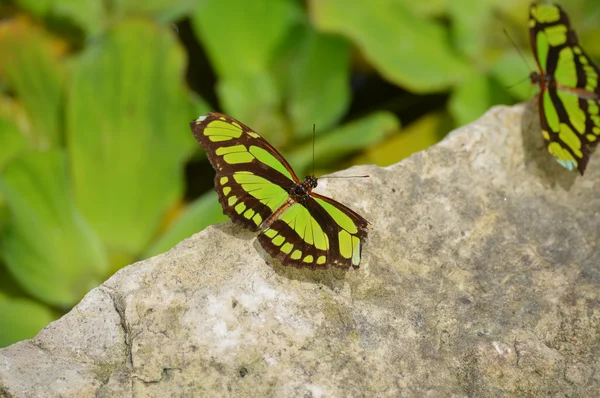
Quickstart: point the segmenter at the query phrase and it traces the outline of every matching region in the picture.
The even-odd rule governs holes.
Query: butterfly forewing
[[[196,138],[207,152],[207,157],[216,171],[215,184],[223,210],[232,220],[254,231],[260,230],[259,242],[270,255],[277,258],[284,264],[298,267],[323,268],[330,266],[345,268],[360,266],[361,242],[366,238],[369,224],[366,220],[345,206],[331,199],[312,193],[311,189],[316,186],[316,180],[310,176],[301,183],[281,154],[250,128],[231,117],[216,113],[211,113],[191,123],[191,128]]]
[[[558,162],[569,170],[576,168],[583,174],[590,154],[594,149],[600,136],[600,121],[598,103],[600,96],[598,81],[600,71],[579,45],[576,34],[571,27],[566,13],[557,5],[544,5],[532,4],[530,8],[530,35],[531,45],[541,73],[532,75],[532,80],[540,85],[539,103],[540,119],[543,135],[548,145],[548,151],[555,156]]]
[[[258,230],[262,222],[266,219],[285,202],[288,196],[287,191],[294,185],[297,178],[285,160],[263,139],[242,123],[224,115],[212,113],[190,123],[195,137],[207,152],[207,156],[216,173],[215,178],[215,188],[224,211],[234,222],[241,224],[254,231]]]

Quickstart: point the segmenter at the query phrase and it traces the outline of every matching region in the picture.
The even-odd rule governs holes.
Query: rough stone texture
[[[204,230],[164,254],[127,267],[85,297],[69,314],[45,328],[36,338],[0,350],[0,396],[111,397],[115,396],[356,397],[366,396],[417,397],[600,397],[600,153],[593,157],[584,178],[562,169],[545,151],[536,116],[523,106],[494,108],[478,121],[454,132],[442,143],[389,168],[361,167],[340,174],[370,174],[370,179],[325,180],[316,191],[331,195],[367,217],[375,225],[363,251],[363,262],[359,271],[314,271],[285,268],[272,261],[249,232],[227,222]]]

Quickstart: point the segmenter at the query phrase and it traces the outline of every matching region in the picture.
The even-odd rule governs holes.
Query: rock
[[[545,151],[536,116],[524,106],[492,108],[483,118],[450,134],[443,142],[386,169],[366,165],[340,174],[369,174],[371,178],[324,180],[316,191],[335,197],[369,219],[374,226],[365,245],[360,270],[301,270],[280,266],[263,251],[253,234],[229,222],[205,229],[164,254],[126,267],[86,296],[69,314],[45,328],[37,337],[0,350],[0,396],[17,397],[42,396],[84,397],[141,396],[331,397],[370,396],[447,397],[545,396],[549,397],[600,396],[600,154],[593,156],[584,177],[561,168]]]

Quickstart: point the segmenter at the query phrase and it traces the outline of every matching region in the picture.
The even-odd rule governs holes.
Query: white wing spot
[[[199,116],[196,120],[196,121],[200,122],[204,121],[207,117],[207,115],[201,115],[203,116]]]

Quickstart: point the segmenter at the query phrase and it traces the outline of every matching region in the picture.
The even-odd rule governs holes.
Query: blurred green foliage
[[[344,0],[151,0],[13,0],[0,4],[0,347],[34,335],[46,324],[66,311],[88,291],[126,264],[164,251],[199,230],[225,219],[211,188],[213,173],[189,130],[188,122],[214,108],[244,121],[282,150],[300,175],[314,168],[312,126],[316,125],[314,152],[319,171],[330,171],[363,161],[387,166],[438,141],[454,127],[474,120],[493,105],[531,98],[536,92],[525,80],[535,64],[529,50],[527,26],[528,4],[520,0],[377,0],[348,2]],[[590,57],[600,60],[599,26],[600,11],[593,0],[573,0],[564,5]],[[517,46],[503,33],[505,29]]]

